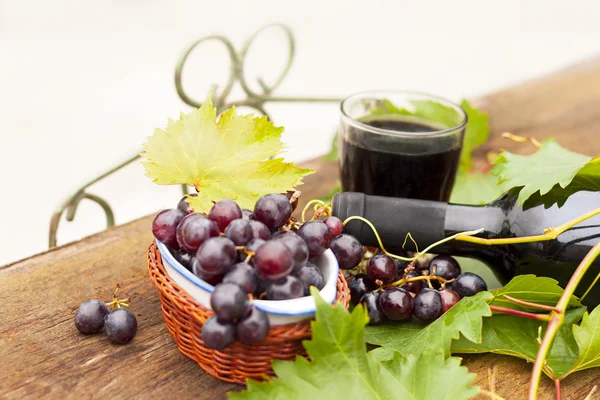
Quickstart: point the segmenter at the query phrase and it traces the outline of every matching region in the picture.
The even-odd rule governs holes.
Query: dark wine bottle
[[[421,249],[455,233],[483,228],[483,232],[476,236],[487,238],[505,238],[538,235],[543,233],[545,228],[556,227],[600,206],[600,192],[579,192],[571,196],[561,208],[555,205],[546,210],[542,205],[524,211],[517,203],[516,193],[510,192],[491,203],[481,206],[464,205],[422,200],[373,196],[351,192],[342,192],[333,197],[332,214],[343,220],[351,216],[361,216],[368,220],[376,227],[384,246],[388,251],[397,252],[401,250],[407,233],[411,234]],[[564,287],[581,261],[594,245],[600,241],[600,215],[589,219],[566,231],[555,240],[518,244],[490,246],[455,240],[449,241],[434,248],[432,252],[438,254],[448,254],[479,259],[487,264],[502,281],[506,282],[516,275],[531,274],[555,278]],[[363,245],[378,246],[377,241],[372,229],[360,220],[352,220],[343,229],[358,238]],[[600,258],[594,262],[578,286],[577,295],[582,295],[600,272]],[[584,303],[591,306],[600,305],[600,281],[586,297]],[[409,241],[404,250],[414,251],[414,245]]]

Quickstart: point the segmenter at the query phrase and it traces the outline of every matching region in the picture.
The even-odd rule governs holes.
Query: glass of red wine
[[[390,91],[373,91],[352,95],[341,103],[341,125],[339,139],[339,156],[342,190],[382,196],[410,198],[448,202],[458,167],[464,134],[467,123],[467,115],[460,106],[444,99],[416,92]]]

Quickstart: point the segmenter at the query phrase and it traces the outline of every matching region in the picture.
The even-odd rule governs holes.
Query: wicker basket
[[[311,337],[310,320],[271,327],[267,337],[260,343],[250,346],[236,341],[233,345],[222,351],[206,348],[201,337],[201,331],[203,324],[214,312],[198,304],[166,274],[159,251],[154,242],[148,249],[147,257],[148,269],[152,280],[159,292],[162,312],[168,329],[183,354],[198,363],[203,370],[222,381],[245,384],[246,378],[261,379],[266,375],[272,376],[271,359],[292,360],[298,355],[307,356],[301,342]],[[340,271],[338,277],[336,302],[340,302],[348,308],[350,295],[346,280]]]

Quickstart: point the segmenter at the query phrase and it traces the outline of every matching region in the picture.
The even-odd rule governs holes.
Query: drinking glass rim
[[[370,90],[355,93],[342,100],[340,104],[340,111],[343,118],[351,125],[357,128],[373,133],[387,135],[391,135],[407,137],[424,137],[439,136],[459,130],[465,127],[468,121],[468,116],[464,109],[459,105],[451,101],[441,97],[418,91],[400,90]],[[364,95],[376,93],[388,93],[391,95],[398,95],[398,94],[419,96],[425,99],[430,99],[450,107],[458,112],[462,117],[461,122],[457,125],[449,128],[426,132],[412,132],[374,127],[349,116],[345,111],[344,107],[348,101]]]

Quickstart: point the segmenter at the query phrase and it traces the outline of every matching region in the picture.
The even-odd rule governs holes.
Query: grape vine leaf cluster
[[[492,314],[487,303],[492,297],[491,292],[481,292],[473,296],[463,298],[438,319],[428,325],[424,325],[417,322],[399,322],[365,327],[365,339],[368,343],[383,346],[370,352],[380,359],[387,359],[392,355],[392,351],[396,351],[406,356],[413,354],[421,354],[425,352],[441,353],[449,357],[452,340],[459,338],[459,333],[470,340],[476,342],[480,340],[483,321],[483,317],[488,317]]]
[[[479,388],[471,386],[475,376],[462,367],[458,358],[445,359],[443,355],[430,353],[406,356],[395,353],[390,360],[382,362],[366,351],[364,336],[364,328],[369,320],[362,306],[356,306],[351,314],[340,305],[331,306],[322,299],[314,287],[312,293],[317,305],[316,320],[312,325],[313,331],[312,339],[303,343],[311,361],[299,356],[294,362],[273,360],[273,368],[277,377],[264,382],[248,381],[247,390],[240,393],[229,393],[230,399],[292,399],[304,400],[308,398],[334,398],[389,399],[407,398],[414,399],[468,399],[477,394]],[[452,382],[451,385],[423,384],[423,377],[434,376],[438,382]]]
[[[485,320],[482,331],[481,342],[477,343],[462,337],[452,343],[452,353],[484,353],[488,352],[513,356],[531,362],[535,360],[539,347],[539,341],[543,336],[547,323],[511,315],[503,315],[499,314]],[[568,373],[578,356],[578,349],[573,337],[573,324],[580,321],[585,311],[585,307],[579,307],[567,311],[564,322],[557,334],[547,358],[547,362],[544,366],[543,370],[545,374],[552,378],[559,378]]]
[[[570,309],[566,311],[564,322],[559,330],[550,350],[543,370],[545,374],[552,378],[562,379],[577,371],[600,366],[600,306],[588,314],[577,298],[571,297],[569,304]],[[547,324],[543,322],[511,315],[493,314],[493,317],[483,319],[483,328],[480,341],[473,341],[471,337],[464,335],[452,342],[452,353],[484,353],[489,352],[514,356],[531,362],[535,360],[540,341],[544,334]],[[538,309],[509,302],[503,295],[507,295],[525,301],[546,305],[554,306],[564,291],[554,279],[529,275],[522,275],[514,278],[502,288],[490,291],[494,296],[489,300],[489,304],[529,312],[540,312]]]
[[[520,188],[518,202],[526,209],[540,205],[544,205],[546,209],[555,204],[562,206],[570,195],[582,190],[591,191],[600,191],[600,157],[594,158],[570,151],[561,146],[553,140],[549,139],[542,142],[541,147],[532,155],[519,155],[504,151],[498,155],[491,173],[498,177],[500,184],[506,191],[513,188]]]
[[[284,146],[281,140],[282,128],[276,126],[264,116],[238,115],[234,106],[222,114],[217,122],[216,110],[209,98],[201,107],[186,114],[182,113],[179,120],[169,120],[166,129],[157,129],[144,146],[145,150],[141,155],[145,160],[143,164],[149,177],[157,184],[183,184],[196,187],[199,196],[186,198],[195,211],[207,211],[212,205],[212,201],[227,198],[233,199],[242,207],[252,207],[256,200],[264,194],[282,192],[293,189],[297,185],[301,184],[302,178],[315,171],[299,168],[292,163],[286,163],[282,158],[270,159],[282,151]]]

